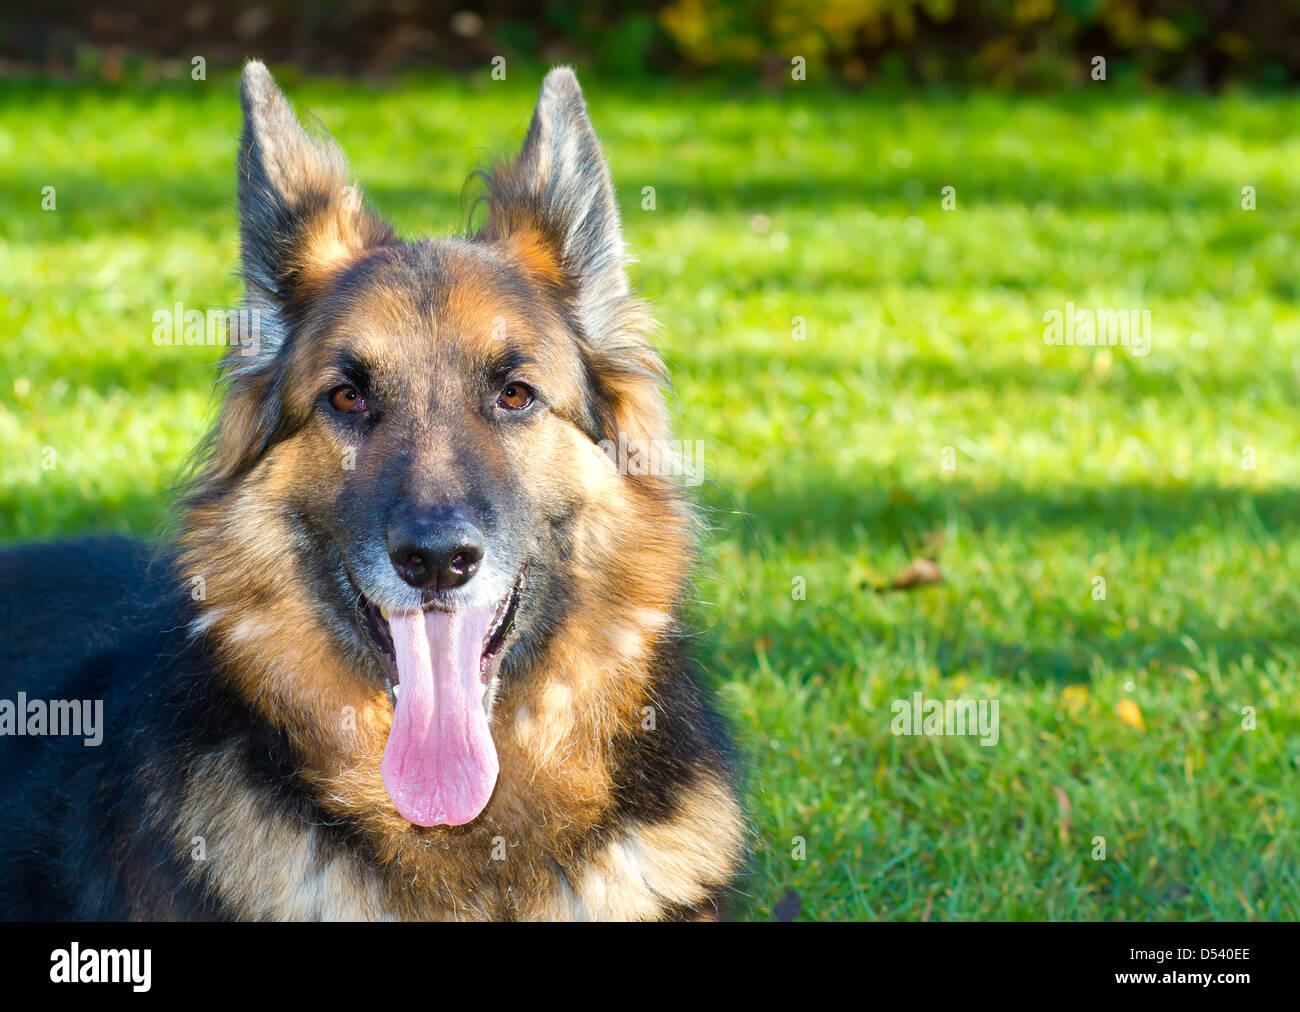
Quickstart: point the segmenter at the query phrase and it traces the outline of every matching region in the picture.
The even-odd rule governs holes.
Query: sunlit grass
[[[702,663],[722,689],[744,742],[757,847],[745,914],[764,918],[787,888],[799,892],[807,918],[1295,918],[1300,911],[1300,724],[1296,704],[1300,672],[1300,341],[1300,199],[1296,101],[1247,97],[1150,99],[1095,90],[1057,99],[735,94],[706,86],[613,88],[585,79],[592,114],[612,162],[638,287],[658,304],[680,404],[679,434],[704,441],[711,534],[698,589]],[[152,314],[179,301],[198,309],[237,301],[234,162],[239,113],[232,79],[218,77],[147,92],[0,85],[0,479],[0,516],[6,541],[99,527],[154,532],[186,455],[210,418],[213,349],[154,347]],[[289,79],[289,93],[338,137],[374,200],[408,235],[463,227],[465,172],[522,138],[538,78],[515,71],[507,83],[413,79],[394,89]],[[891,702],[914,694],[999,700],[1000,742],[891,736]],[[1152,353],[1044,345],[1044,312],[1076,306],[1152,310]],[[875,593],[919,554],[935,555],[946,582],[904,593]],[[57,211],[41,211],[42,187],[56,187]],[[1242,211],[1242,186],[1255,186],[1258,210]],[[942,187],[956,187],[956,210],[940,209]],[[1119,718],[1121,701],[1136,703],[1142,722]]]

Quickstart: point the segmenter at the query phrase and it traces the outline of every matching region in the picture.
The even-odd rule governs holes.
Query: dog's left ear
[[[364,251],[393,240],[392,227],[363,206],[360,190],[349,184],[347,164],[340,150],[327,135],[315,140],[306,134],[266,67],[255,59],[246,65],[240,85],[244,124],[238,163],[238,195],[243,269],[249,304],[271,315],[277,324],[262,340],[273,352],[321,286]]]
[[[570,68],[556,68],[547,75],[521,152],[514,161],[494,172],[488,179],[488,217],[480,237],[503,245],[533,273],[544,280],[568,288],[586,335],[595,339],[605,328],[601,310],[628,294],[621,227],[606,161],[592,126],[576,76]]]
[[[561,296],[577,323],[600,401],[598,425],[607,439],[622,431],[629,439],[666,438],[667,426],[660,384],[666,378],[660,359],[644,335],[653,325],[642,304],[630,296],[620,220],[606,160],[591,123],[577,78],[570,68],[556,68],[546,76],[527,135],[518,158],[486,175],[488,216],[478,239],[493,243],[527,273]]]

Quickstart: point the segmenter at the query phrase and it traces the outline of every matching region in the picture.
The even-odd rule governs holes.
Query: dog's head
[[[490,722],[494,700],[539,670],[556,631],[575,621],[615,626],[606,645],[587,637],[616,664],[622,614],[670,612],[681,575],[646,571],[631,539],[652,551],[681,535],[686,512],[663,475],[620,474],[606,447],[667,439],[660,361],[643,335],[650,321],[629,294],[619,217],[605,162],[574,73],[562,68],[548,74],[519,157],[485,174],[487,220],[477,235],[433,241],[403,242],[363,201],[332,141],[307,136],[264,66],[250,62],[241,83],[245,124],[238,166],[243,269],[253,329],[227,357],[229,386],[209,457],[191,502],[186,565],[209,582],[204,627],[248,660],[271,626],[282,637],[300,622],[302,666],[341,656],[349,671],[337,677],[280,672],[286,683],[256,686],[304,725],[361,686],[388,691],[393,713],[381,770],[390,797],[404,818],[419,825],[464,824],[487,805],[499,772]],[[658,579],[666,585],[650,593],[637,582]]]

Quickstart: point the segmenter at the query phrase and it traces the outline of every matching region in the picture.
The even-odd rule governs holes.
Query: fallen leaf
[[[1133,701],[1126,699],[1120,701],[1116,708],[1116,713],[1123,722],[1136,729],[1145,732],[1145,727],[1140,709]]]
[[[921,558],[916,558],[885,587],[878,588],[878,590],[907,590],[922,586],[938,584],[943,582],[942,572],[937,564],[929,559]]]

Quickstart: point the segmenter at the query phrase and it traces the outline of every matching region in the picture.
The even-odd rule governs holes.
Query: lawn
[[[680,403],[679,435],[703,441],[709,481],[698,490],[711,522],[698,588],[699,658],[725,697],[746,753],[756,852],[742,914],[765,920],[788,890],[799,895],[802,919],[1295,919],[1300,912],[1300,540],[1300,191],[1299,100],[1246,95],[1150,97],[1098,85],[1067,97],[836,94],[810,88],[768,97],[706,84],[607,84],[584,78],[593,117],[612,162],[639,289],[657,304]],[[238,110],[234,78],[214,72],[209,80],[131,89],[0,82],[0,528],[6,542],[93,528],[158,531],[168,488],[212,414],[212,348],[153,346],[155,310],[233,305],[238,297],[233,187]],[[463,225],[466,171],[521,139],[540,74],[512,68],[507,82],[420,77],[387,87],[280,76],[288,93],[338,136],[372,197],[406,235]],[[1151,351],[1046,345],[1044,313],[1074,306],[1151,310]],[[998,701],[1000,738],[891,735],[892,703],[920,692],[927,698]],[[879,593],[919,556],[935,561],[943,582]],[[1257,210],[1242,210],[1242,186],[1254,186]],[[46,186],[55,187],[56,210],[40,209]]]

